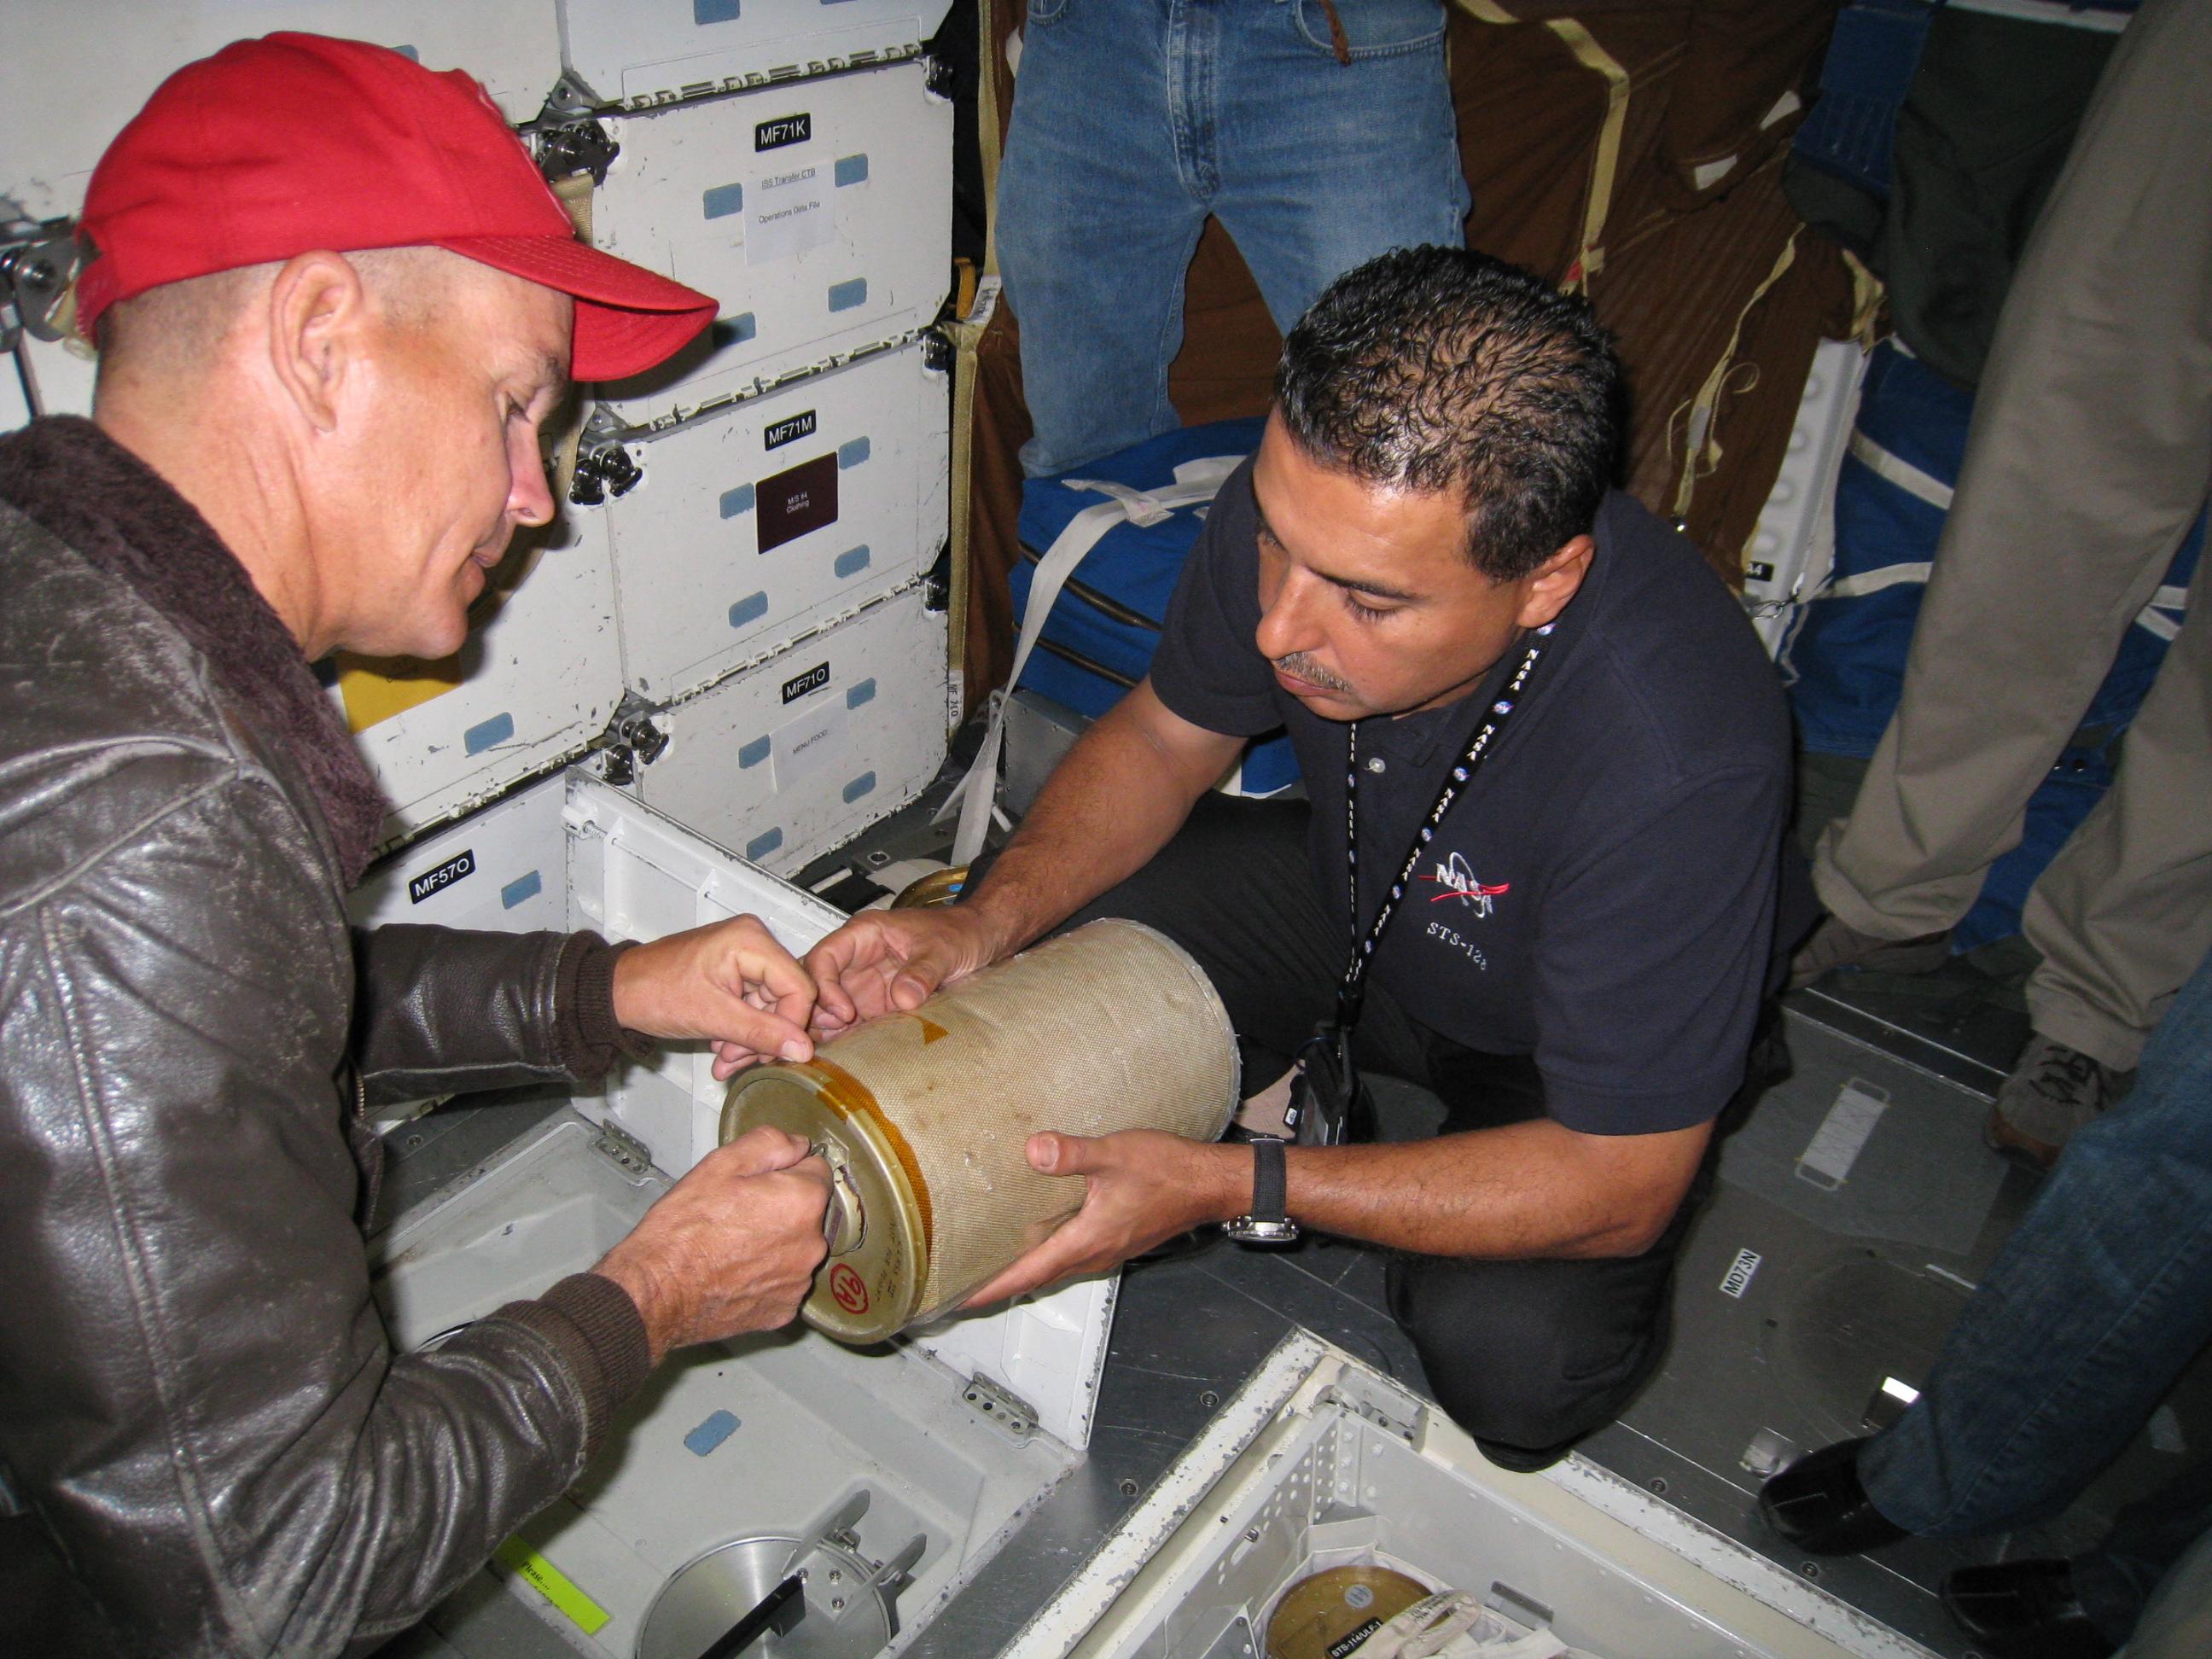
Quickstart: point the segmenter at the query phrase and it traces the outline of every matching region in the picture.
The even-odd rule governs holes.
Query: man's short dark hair
[[[1276,407],[1289,434],[1312,459],[1369,482],[1431,492],[1456,489],[1468,506],[1469,557],[1494,580],[1515,580],[1534,570],[1568,540],[1589,530],[1618,463],[1622,422],[1622,374],[1610,339],[1583,300],[1563,294],[1528,272],[1486,256],[1439,246],[1389,252],[1338,278],[1289,333],[1275,378]]]

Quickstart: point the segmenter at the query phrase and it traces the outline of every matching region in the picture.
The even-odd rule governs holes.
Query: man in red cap
[[[811,982],[752,918],[626,949],[588,934],[492,935],[407,927],[351,935],[341,902],[377,841],[385,805],[308,665],[338,647],[373,654],[444,655],[515,529],[553,516],[538,434],[571,379],[617,379],[658,362],[706,325],[712,300],[588,248],[476,83],[359,43],[279,33],[179,70],[110,147],[88,190],[77,316],[102,351],[94,421],[44,420],[0,442],[0,1256],[11,1266],[0,1357],[0,1651],[334,1654],[410,1626],[575,1478],[651,1365],[672,1347],[787,1322],[821,1257],[826,1172],[796,1138],[762,1129],[703,1160],[597,1267],[481,1319],[432,1352],[394,1355],[371,1298],[363,1235],[379,1156],[365,1111],[380,1101],[599,1073],[654,1036],[714,1040],[722,1075],[764,1051],[805,1057]]]

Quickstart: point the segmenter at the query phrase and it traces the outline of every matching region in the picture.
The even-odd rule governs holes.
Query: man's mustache
[[[1287,675],[1328,690],[1347,693],[1352,690],[1346,682],[1320,665],[1308,653],[1300,652],[1273,659],[1276,667]]]

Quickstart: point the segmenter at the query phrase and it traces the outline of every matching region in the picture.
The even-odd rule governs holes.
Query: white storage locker
[[[718,298],[721,313],[706,335],[647,375],[596,391],[627,422],[641,425],[921,329],[937,317],[950,284],[952,106],[927,88],[926,67],[918,61],[611,118],[605,125],[619,149],[592,201],[592,237],[598,246]]]
[[[914,586],[653,717],[668,741],[659,757],[637,771],[636,792],[652,807],[775,872],[793,872],[914,799],[936,775],[946,753],[947,622],[944,612],[927,610],[921,588]]]
[[[562,58],[579,88],[595,102],[635,106],[916,55],[941,23],[951,0],[556,0]]]
[[[93,167],[110,141],[170,73],[234,41],[286,29],[362,40],[402,50],[434,70],[464,69],[482,82],[511,122],[534,118],[561,75],[558,32],[551,0],[176,0],[154,6],[137,0],[9,0],[5,51],[0,52],[0,197],[11,198],[33,219],[76,214]],[[88,47],[97,52],[97,64],[82,62]],[[72,64],[82,72],[58,72],[57,66]]]
[[[1073,1467],[1085,1443],[1115,1295],[1112,1281],[1090,1281],[1011,1310],[951,1321],[880,1348],[853,1351],[804,1328],[690,1351],[659,1372],[598,1466],[500,1553],[504,1594],[532,1607],[582,1652],[633,1655],[664,1583],[689,1562],[737,1538],[804,1533],[866,1489],[869,1504],[848,1528],[872,1566],[923,1540],[897,1608],[908,1634],[990,1557],[1036,1499]],[[672,1045],[653,1065],[627,1066],[458,1185],[454,1197],[404,1216],[380,1244],[378,1291],[397,1344],[408,1348],[599,1259],[668,1183],[715,1146],[722,1096],[703,1045]],[[508,929],[595,927],[611,937],[652,938],[739,913],[757,915],[798,952],[842,919],[836,911],[572,768],[422,842],[375,871],[352,901],[357,922],[406,921]],[[1034,1428],[1012,1427],[964,1402],[977,1374],[1034,1409]],[[495,1587],[483,1580],[433,1621],[465,1650]],[[810,1618],[837,1624],[824,1574],[810,1585]]]
[[[772,1334],[688,1350],[664,1365],[613,1430],[613,1444],[568,1493],[501,1546],[489,1575],[431,1614],[430,1626],[461,1652],[509,1651],[496,1602],[514,1597],[584,1653],[696,1659],[793,1566],[809,1561],[805,1633],[818,1641],[831,1629],[847,1638],[806,1652],[875,1655],[892,1635],[885,1600],[908,1637],[995,1553],[1030,1507],[1079,1460],[1079,1449],[1040,1431],[1016,1440],[963,1401],[971,1378],[914,1344],[854,1351],[817,1334]],[[377,1288],[397,1345],[411,1347],[591,1263],[637,1221],[667,1180],[593,1151],[600,1138],[585,1119],[565,1111],[547,1121],[448,1205],[394,1229]],[[888,1569],[904,1583],[882,1600],[867,1581]],[[842,1534],[817,1553],[804,1546],[831,1525]],[[738,1582],[702,1592],[727,1562]]]
[[[1301,1331],[1290,1335],[1092,1556],[1004,1650],[1005,1659],[1206,1659],[1262,1652],[1267,1618],[1287,1589],[1315,1573],[1347,1566],[1381,1566],[1438,1590],[1472,1595],[1521,1626],[1542,1629],[1593,1659],[1931,1659],[1928,1650],[1577,1455],[1540,1474],[1510,1474],[1487,1462],[1471,1439],[1426,1403],[1353,1356]]]
[[[504,591],[483,620],[476,621],[459,656],[439,665],[340,660],[337,695],[366,758],[393,807],[387,832],[408,835],[462,811],[527,775],[578,754],[605,728],[623,694],[611,567],[605,538],[579,532],[578,509],[569,508],[544,543],[517,576],[497,573]],[[488,607],[481,601],[471,617],[483,617]]]
[[[626,682],[650,702],[674,699],[839,615],[912,580],[933,562],[945,534],[949,458],[946,374],[930,367],[927,343],[917,342],[662,431],[628,447],[643,477],[629,491],[581,519],[586,534],[604,534],[611,548]]]

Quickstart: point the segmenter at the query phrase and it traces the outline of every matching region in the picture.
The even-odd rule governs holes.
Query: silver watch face
[[[1287,1219],[1262,1219],[1247,1215],[1222,1224],[1228,1236],[1241,1242],[1261,1243],[1276,1243],[1294,1242],[1299,1236],[1299,1230],[1296,1222]]]

